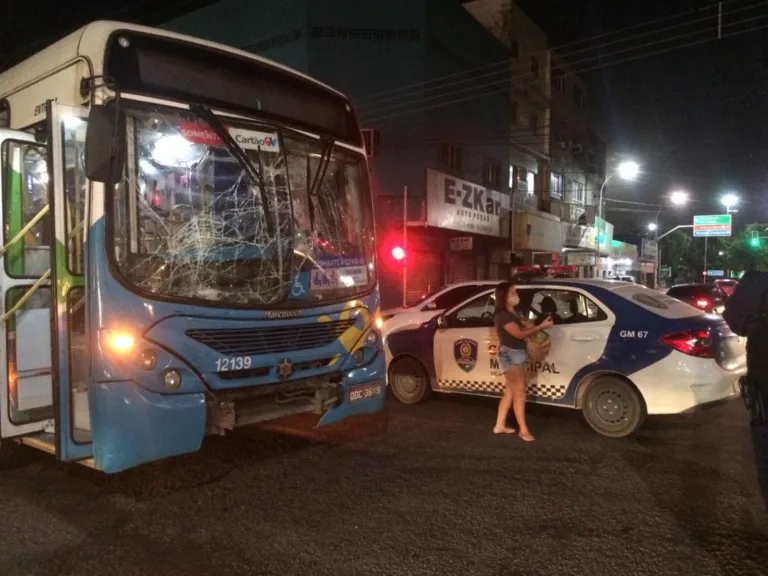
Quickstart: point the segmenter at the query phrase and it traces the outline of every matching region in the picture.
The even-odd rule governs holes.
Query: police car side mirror
[[[444,329],[448,328],[448,324],[447,319],[445,316],[439,316],[437,319],[437,324],[438,328],[443,329]]]

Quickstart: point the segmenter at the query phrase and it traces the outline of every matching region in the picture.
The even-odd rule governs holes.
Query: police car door
[[[584,367],[599,360],[602,355],[615,319],[610,310],[585,291],[575,288],[559,286],[544,286],[536,288],[530,303],[529,317],[533,320],[552,311],[555,325],[547,330],[553,344],[545,360],[530,365],[526,374],[529,400],[543,403],[572,404],[572,395],[568,393],[576,374]]]
[[[452,310],[445,315],[445,328],[438,328],[434,338],[434,357],[436,381],[436,388],[443,392],[460,392],[482,394],[497,394],[503,390],[503,382],[491,376],[489,348],[496,339],[493,322],[494,308],[494,291],[487,291]]]

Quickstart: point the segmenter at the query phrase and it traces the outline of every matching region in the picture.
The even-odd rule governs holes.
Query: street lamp
[[[648,230],[655,232],[656,250],[656,254],[654,272],[654,287],[658,289],[658,281],[659,269],[661,258],[661,249],[659,244],[658,221],[660,213],[664,208],[665,206],[661,205],[657,211],[655,221],[648,225]],[[674,190],[669,195],[669,200],[672,205],[678,208],[687,204],[689,200],[689,193],[683,190]],[[666,232],[662,237],[666,235]]]
[[[620,163],[617,168],[617,171],[607,176],[607,177],[603,182],[599,190],[597,242],[596,259],[599,258],[600,248],[600,223],[602,220],[602,213],[603,195],[604,189],[608,181],[614,176],[618,175],[625,180],[634,180],[639,172],[639,165],[633,161],[626,161]]]
[[[722,204],[726,207],[726,213],[728,214],[736,210],[732,210],[732,207],[737,205],[739,203],[739,199],[737,195],[733,193],[727,193],[722,196],[720,200]]]
[[[675,190],[670,195],[670,199],[671,203],[675,206],[682,206],[688,203],[689,197],[687,192],[680,190]]]

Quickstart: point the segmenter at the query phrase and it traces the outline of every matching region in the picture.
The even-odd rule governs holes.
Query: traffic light
[[[400,246],[396,246],[392,248],[391,253],[393,257],[396,261],[401,261],[405,259],[406,254],[404,249]]]
[[[750,242],[750,246],[756,248],[760,246],[760,239],[758,235],[758,231],[754,230],[751,233]]]

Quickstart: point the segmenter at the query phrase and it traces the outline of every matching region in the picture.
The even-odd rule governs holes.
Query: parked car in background
[[[738,283],[738,280],[732,279],[719,279],[714,281],[714,285],[721,289],[729,298],[732,295]]]
[[[669,296],[691,305],[708,313],[721,315],[723,312],[728,295],[715,284],[681,284],[670,287],[666,294]]]

